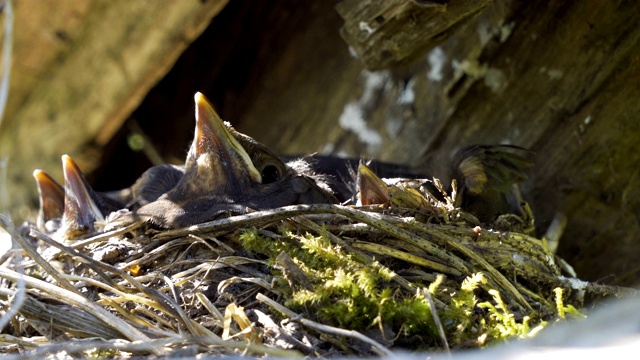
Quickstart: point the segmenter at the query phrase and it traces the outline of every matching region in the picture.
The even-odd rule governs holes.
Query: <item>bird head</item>
[[[95,221],[104,221],[104,217],[102,212],[94,200],[97,196],[91,188],[77,164],[69,155],[63,155],[62,160],[65,183],[64,190],[64,212],[62,216],[62,224],[59,233],[60,237],[67,239],[73,239],[94,231]]]

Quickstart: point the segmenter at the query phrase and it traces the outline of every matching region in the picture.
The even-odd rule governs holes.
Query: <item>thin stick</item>
[[[11,69],[13,38],[13,28],[14,18],[11,0],[5,0],[3,12],[5,16],[5,23],[2,56],[3,60],[2,65],[2,78],[0,81],[0,125],[1,125],[6,107],[8,97]]]
[[[450,351],[449,345],[445,334],[443,326],[438,314],[437,309],[434,302],[432,297],[427,288],[422,289],[424,295],[428,302],[432,315],[434,321],[438,330],[439,335],[443,343],[446,352],[449,353]]]
[[[83,297],[73,292],[61,288],[30,276],[22,275],[6,268],[0,267],[0,277],[16,282],[23,277],[27,287],[34,288],[59,298],[63,298],[73,305],[77,306],[93,315],[105,323],[111,325],[127,338],[133,341],[147,342],[151,340],[148,337],[123,320],[100,307]]]
[[[430,254],[437,256],[457,270],[466,275],[471,274],[463,261],[453,254],[424,239],[385,221],[378,214],[365,212],[345,206],[324,204],[315,205],[301,205],[287,206],[271,210],[266,210],[238,216],[216,220],[184,228],[166,231],[154,238],[159,239],[170,237],[184,236],[193,233],[210,232],[218,234],[223,234],[242,227],[253,226],[258,227],[266,224],[298,215],[328,213],[341,215],[351,219],[365,223],[388,234],[408,242],[422,249]]]

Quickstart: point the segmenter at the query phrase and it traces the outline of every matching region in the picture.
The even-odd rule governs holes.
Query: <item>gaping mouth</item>
[[[54,219],[63,217],[64,207],[64,201],[65,195],[64,188],[45,172],[41,170],[37,169],[32,173],[36,181],[40,198],[40,209],[42,218],[41,220],[45,222]]]
[[[84,230],[89,231],[93,229],[95,221],[104,221],[104,216],[95,203],[91,195],[89,185],[81,171],[73,159],[67,155],[62,156],[64,179],[65,177],[65,190],[64,207],[63,224],[71,230],[83,231]]]
[[[204,160],[214,172],[217,186],[224,186],[232,182],[247,178],[256,183],[262,183],[262,178],[260,173],[255,167],[246,150],[235,138],[220,118],[204,95],[198,92],[195,96],[196,110],[196,127],[193,144],[187,162],[188,167],[190,162],[195,161],[196,165]]]

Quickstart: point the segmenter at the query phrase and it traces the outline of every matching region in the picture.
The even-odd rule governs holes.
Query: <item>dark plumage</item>
[[[64,189],[64,209],[60,229],[56,232],[57,237],[64,239],[73,239],[82,237],[95,231],[95,225],[96,221],[104,221],[104,216],[121,208],[121,205],[114,201],[99,194],[92,189],[86,180],[83,174],[73,159],[67,155],[63,155],[62,159],[65,182]]]
[[[131,215],[166,228],[186,226],[210,220],[225,212],[245,212],[246,208],[263,209],[295,204],[322,203],[332,203],[337,201],[330,193],[320,187],[313,179],[297,173],[266,148],[248,136],[238,133],[232,128],[222,122],[204,95],[197,93],[195,97],[196,107],[196,128],[193,141],[186,159],[184,173],[175,186],[155,201],[143,206]]]
[[[205,97],[199,93],[195,94],[196,109],[196,131],[184,166],[163,165],[150,168],[130,187],[119,191],[99,193],[92,190],[71,158],[63,155],[63,165],[65,172],[65,195],[61,231],[67,238],[93,231],[95,222],[103,220],[105,215],[123,208],[133,211],[125,215],[124,222],[141,219],[165,228],[182,227],[210,220],[224,213],[241,213],[251,209],[264,209],[296,204],[305,204],[346,202],[355,197],[358,185],[365,203],[388,202],[384,189],[373,177],[377,173],[384,177],[427,178],[424,174],[409,167],[376,161],[368,162],[373,170],[363,175],[362,167],[358,183],[355,169],[361,160],[312,155],[285,163],[267,148],[250,137],[240,133],[221,120]],[[456,155],[453,165],[453,176],[459,183],[457,205],[474,214],[482,221],[488,221],[503,213],[518,211],[520,203],[515,185],[525,178],[524,169],[532,165],[524,157],[526,150],[513,146],[493,146],[475,145],[463,149]],[[56,217],[55,210],[60,208],[60,186],[51,185],[52,180],[39,173],[42,178],[40,223]],[[43,193],[58,196],[49,200]],[[436,191],[432,191],[435,197],[442,196]]]
[[[527,178],[526,169],[533,166],[533,162],[527,159],[533,155],[531,151],[517,146],[509,145],[471,145],[460,150],[454,158],[453,167],[453,176],[458,184],[458,197],[455,205],[474,215],[482,222],[492,222],[497,216],[510,213],[523,216],[519,189],[517,185],[521,183]]]
[[[489,223],[495,220],[499,215],[511,213],[522,216],[521,200],[517,185],[526,179],[525,170],[534,164],[525,158],[532,153],[527,150],[516,146],[506,145],[472,145],[461,150],[455,155],[452,167],[452,176],[458,184],[456,201],[454,205],[476,216],[481,222]],[[371,169],[361,164],[358,169],[358,178],[359,202],[364,205],[389,203],[394,195],[390,193],[390,188]],[[435,198],[443,200],[442,196],[431,182],[427,181],[422,184]],[[405,196],[402,201],[413,202],[417,205],[422,201],[416,196]]]
[[[335,196],[341,203],[350,202],[356,202],[354,197],[358,190],[356,183],[358,166],[364,161],[359,159],[314,154],[305,156],[300,158],[300,162],[293,161],[287,162],[301,172],[308,174],[331,188]],[[424,173],[416,169],[409,166],[374,160],[370,160],[365,163],[369,169],[382,178],[423,178],[427,176]],[[290,160],[295,158],[290,156],[285,156],[284,159]]]
[[[135,210],[145,205],[157,200],[160,196],[169,191],[177,184],[184,175],[184,167],[175,165],[166,164],[151,167],[142,174],[131,187],[117,191],[113,191],[108,193],[103,193],[108,197],[123,204],[123,206],[131,210]]]

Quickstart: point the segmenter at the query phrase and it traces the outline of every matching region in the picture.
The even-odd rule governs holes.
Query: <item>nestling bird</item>
[[[526,179],[525,169],[534,165],[525,158],[529,151],[520,147],[508,145],[474,145],[464,148],[457,153],[452,164],[452,174],[458,185],[456,200],[454,205],[476,216],[481,222],[488,223],[493,222],[499,215],[508,214],[524,215],[522,212],[521,201],[517,185]],[[399,206],[415,208],[422,206],[429,202],[416,190],[408,186],[398,187],[389,185],[365,165],[361,164],[358,169],[358,178],[359,202],[364,205],[393,203]],[[428,191],[431,196],[439,200],[444,200],[440,193],[431,182],[425,179],[420,185]]]
[[[36,222],[36,228],[40,231],[47,233],[53,232],[54,228],[47,224],[50,221],[60,220],[62,218],[64,211],[64,203],[65,195],[64,188],[43,170],[37,169],[32,172],[38,188],[39,198],[39,210]]]
[[[532,156],[532,152],[521,147],[510,145],[472,145],[462,149],[455,155],[453,165],[453,176],[456,180],[459,188],[455,205],[474,215],[482,222],[489,223],[496,219],[499,215],[506,214],[524,215],[522,205],[522,201],[518,185],[527,179],[526,169],[533,166],[533,162],[527,159]]]
[[[289,160],[288,164],[300,172],[315,178],[319,177],[320,183],[325,184],[330,188],[338,200],[342,203],[355,203],[355,196],[358,192],[357,181],[356,182],[358,167],[363,161],[362,159],[339,157],[326,155],[312,154],[304,156],[285,156],[280,158]],[[365,163],[369,169],[382,178],[406,178],[404,179],[426,178],[424,172],[409,166],[376,160],[369,160]]]
[[[104,221],[105,214],[108,214],[121,208],[121,205],[107,198],[100,195],[91,188],[75,161],[69,155],[63,155],[62,160],[65,183],[64,188],[64,211],[62,217],[60,229],[56,233],[56,237],[63,239],[76,239],[88,235],[95,231],[95,223],[98,221]]]
[[[103,197],[109,199],[113,202],[121,205],[122,208],[126,208],[130,210],[135,210],[147,204],[156,200],[162,195],[172,189],[180,180],[184,175],[184,166],[165,164],[151,167],[144,172],[136,181],[132,186],[119,190],[98,193]]]
[[[124,216],[126,221],[144,220],[165,228],[182,227],[210,220],[224,213],[242,213],[250,209],[264,209],[296,204],[337,203],[353,197],[356,186],[352,170],[357,160],[315,156],[285,163],[263,145],[223,123],[207,99],[200,92],[195,95],[196,109],[196,130],[184,166],[163,165],[150,168],[129,188],[114,192],[98,193],[92,190],[73,161],[67,156],[63,156],[65,171],[65,197],[61,231],[68,237],[91,231],[96,220],[101,220],[112,211],[124,208],[134,211]],[[516,189],[513,185],[525,179],[524,169],[532,165],[521,154],[527,150],[513,146],[493,146],[475,145],[461,150],[456,156],[453,167],[454,176],[460,185],[456,205],[475,214],[482,221],[489,221],[498,215],[519,207],[519,198],[513,195]],[[374,169],[384,176],[427,177],[409,167],[381,162],[373,162]],[[384,188],[375,188],[376,181],[359,182],[361,193],[376,197],[363,202],[385,201]],[[408,197],[406,201],[421,201]],[[367,174],[361,175],[361,179],[368,179]]]
[[[224,124],[204,95],[198,92],[195,96],[196,110],[196,128],[193,141],[185,162],[184,174],[173,188],[161,196],[155,201],[143,206],[131,215],[135,218],[139,218],[165,228],[181,227],[199,223],[213,219],[225,212],[242,213],[248,209],[264,209],[296,204],[327,203],[337,202],[334,196],[326,189],[321,188],[314,180],[293,170],[265,147],[246,135],[238,133],[231,127]]]

